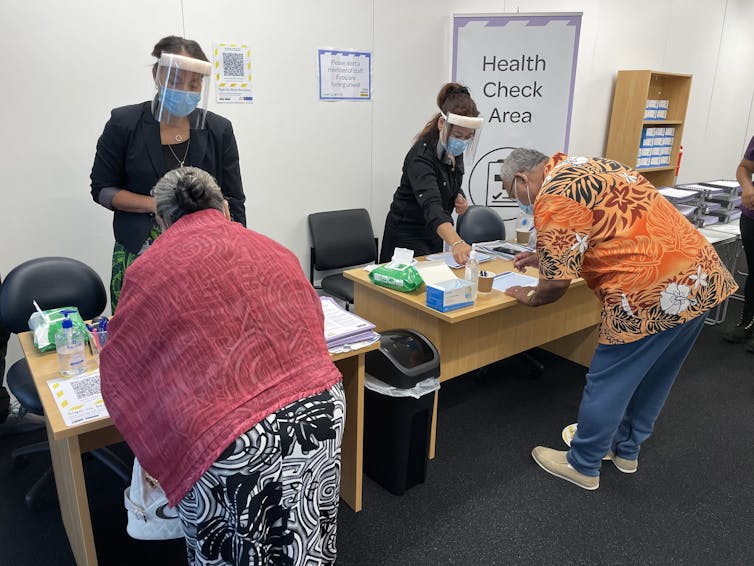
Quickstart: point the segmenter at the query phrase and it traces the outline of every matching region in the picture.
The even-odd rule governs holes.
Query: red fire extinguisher
[[[677,181],[678,176],[681,163],[681,161],[683,153],[683,147],[684,146],[680,145],[677,160],[677,165],[675,171],[675,180]]]

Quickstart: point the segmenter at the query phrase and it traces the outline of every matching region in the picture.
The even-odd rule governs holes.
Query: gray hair
[[[547,161],[548,157],[537,150],[524,148],[516,148],[505,158],[501,167],[500,175],[503,182],[512,183],[514,176],[518,173],[532,170],[537,165],[543,161]]]
[[[215,209],[224,212],[224,198],[221,190],[212,176],[204,170],[194,167],[183,167],[168,172],[157,182],[151,191],[155,201],[155,214],[163,219],[166,228],[170,226],[183,216],[200,210]]]

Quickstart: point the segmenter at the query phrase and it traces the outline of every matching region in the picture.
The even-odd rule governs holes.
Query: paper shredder
[[[364,472],[374,480],[393,494],[401,495],[409,488],[426,480],[430,431],[434,396],[431,392],[417,398],[410,396],[395,396],[380,393],[367,389],[365,393],[364,428]],[[409,390],[426,379],[440,377],[440,360],[436,348],[426,337],[412,330],[399,329],[381,332],[381,347],[366,354],[365,367],[366,373],[389,385],[402,390]]]

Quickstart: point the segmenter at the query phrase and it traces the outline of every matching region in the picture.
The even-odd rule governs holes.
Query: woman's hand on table
[[[471,250],[471,246],[464,241],[460,241],[451,248],[451,252],[456,263],[460,265],[465,265],[468,260]]]

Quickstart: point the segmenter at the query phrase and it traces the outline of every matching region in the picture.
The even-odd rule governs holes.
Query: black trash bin
[[[431,391],[416,398],[412,396],[394,396],[388,393],[380,393],[367,388],[365,392],[364,431],[364,472],[393,494],[401,495],[409,488],[426,480],[430,431],[434,396]],[[426,379],[439,377],[439,355],[433,344],[424,336],[414,331],[401,329],[381,332],[381,349],[366,353],[365,367],[366,373],[389,385],[402,390],[410,390]]]

